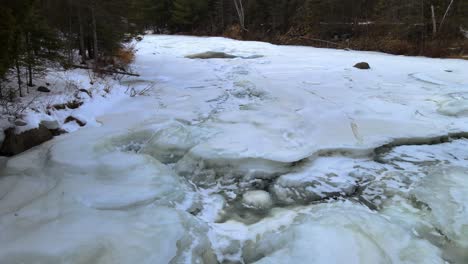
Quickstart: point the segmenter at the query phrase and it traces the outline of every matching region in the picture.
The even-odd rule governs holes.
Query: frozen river
[[[89,104],[80,109],[80,114],[99,113],[93,122],[76,132],[61,136],[14,158],[0,159],[0,263],[106,263],[326,263],[468,263],[468,61],[395,56],[377,53],[273,45],[259,42],[243,42],[220,38],[201,38],[177,36],[147,36],[136,45],[138,50],[134,68],[142,77],[125,80],[123,86],[151,87],[146,96],[109,98],[107,105]],[[230,59],[189,59],[184,56],[207,51],[223,52],[239,57]],[[362,61],[368,62],[372,68],[368,70],[355,69],[353,65]]]

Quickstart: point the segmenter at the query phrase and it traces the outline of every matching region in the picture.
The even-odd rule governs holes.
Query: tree
[[[12,58],[10,52],[13,47],[13,43],[14,29],[15,23],[14,18],[11,13],[11,10],[3,7],[0,11],[0,47],[3,47],[0,50],[0,99],[4,96],[2,80],[10,67],[11,69],[12,62]]]
[[[246,30],[245,23],[245,14],[243,2],[242,0],[233,0],[239,20],[239,24],[240,24],[242,30]]]
[[[186,30],[193,29],[196,24],[201,22],[206,16],[208,12],[208,0],[174,0],[171,13],[172,14],[171,21],[174,28],[181,30]]]

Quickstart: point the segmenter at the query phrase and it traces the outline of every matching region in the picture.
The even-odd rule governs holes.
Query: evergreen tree
[[[172,25],[179,29],[184,30],[192,29],[196,24],[201,22],[207,16],[208,10],[208,0],[174,0],[171,13],[172,15],[171,19]]]

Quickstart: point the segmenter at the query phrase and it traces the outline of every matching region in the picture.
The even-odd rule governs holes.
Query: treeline
[[[464,0],[142,0],[143,11],[140,18],[158,32],[187,33],[205,35],[224,35],[237,38],[269,41],[282,44],[300,44],[335,47],[346,47],[369,50],[379,50],[398,54],[438,56],[458,55],[468,51],[466,40],[468,33],[468,1]]]
[[[114,58],[121,53],[122,43],[131,38],[132,34],[142,30],[139,26],[131,21],[135,11],[130,8],[133,2],[132,0],[0,0],[0,97],[9,97],[24,96],[34,84],[34,79],[41,76],[47,67],[72,67],[77,64],[85,64],[90,67],[97,68],[115,63]],[[13,81],[17,86],[15,90],[11,88]],[[7,85],[11,87],[3,87]]]

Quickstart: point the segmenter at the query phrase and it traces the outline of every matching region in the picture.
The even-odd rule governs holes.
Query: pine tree
[[[174,0],[173,3],[172,10],[171,15],[172,13],[171,21],[174,26],[183,30],[192,29],[196,24],[200,22],[205,18],[207,18],[208,4],[208,0]]]

